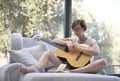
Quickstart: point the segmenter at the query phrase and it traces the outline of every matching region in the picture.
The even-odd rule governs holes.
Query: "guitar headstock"
[[[37,41],[40,41],[41,40],[41,36],[39,35],[34,35],[32,38]]]

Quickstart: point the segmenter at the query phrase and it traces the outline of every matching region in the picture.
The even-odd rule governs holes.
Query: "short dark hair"
[[[72,25],[72,29],[74,29],[75,26],[79,24],[84,30],[85,32],[87,28],[86,29],[86,24],[84,20],[77,19],[73,21]]]

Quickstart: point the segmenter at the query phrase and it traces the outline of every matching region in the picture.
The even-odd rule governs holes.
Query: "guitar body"
[[[57,56],[62,58],[66,59],[69,64],[73,67],[78,68],[83,66],[87,64],[90,60],[92,56],[89,55],[82,52],[81,54],[79,51],[80,50],[75,50],[75,52],[73,53],[66,52],[60,49],[56,49],[56,52]],[[84,44],[80,44],[80,47],[89,49],[91,47],[88,45]],[[76,59],[77,59],[77,60],[76,61]]]

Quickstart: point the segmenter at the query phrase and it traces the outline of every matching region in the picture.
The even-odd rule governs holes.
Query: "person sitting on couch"
[[[72,25],[72,29],[74,32],[74,34],[78,37],[76,38],[59,38],[53,39],[53,42],[63,45],[67,46],[70,53],[74,53],[76,48],[78,50],[79,50],[80,53],[85,53],[89,55],[90,56],[98,56],[100,53],[99,47],[95,39],[94,38],[90,38],[86,36],[85,36],[84,32],[85,32],[87,28],[86,29],[86,24],[84,20],[77,19],[73,21]],[[49,51],[45,51],[47,52],[44,52],[37,63],[34,65],[26,67],[20,67],[20,72],[24,74],[24,73],[35,72],[40,72],[38,71],[46,67],[49,61],[53,63],[53,64],[56,68],[61,64],[65,62],[60,58],[56,55],[58,54],[53,54],[53,53]],[[96,60],[92,62],[89,61],[88,63],[81,67],[76,67],[78,68],[71,66],[68,62],[67,64],[67,68],[66,66],[65,71],[67,71],[71,73],[97,73],[103,69],[106,65],[106,60],[104,59],[99,59],[97,60]],[[84,48],[80,46],[83,44],[85,44],[90,46],[92,48]]]

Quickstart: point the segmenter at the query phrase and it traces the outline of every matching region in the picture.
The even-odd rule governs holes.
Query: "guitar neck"
[[[45,42],[58,48],[64,51],[68,52],[68,50],[67,46],[61,45],[53,42],[52,40],[41,38],[40,40]]]

